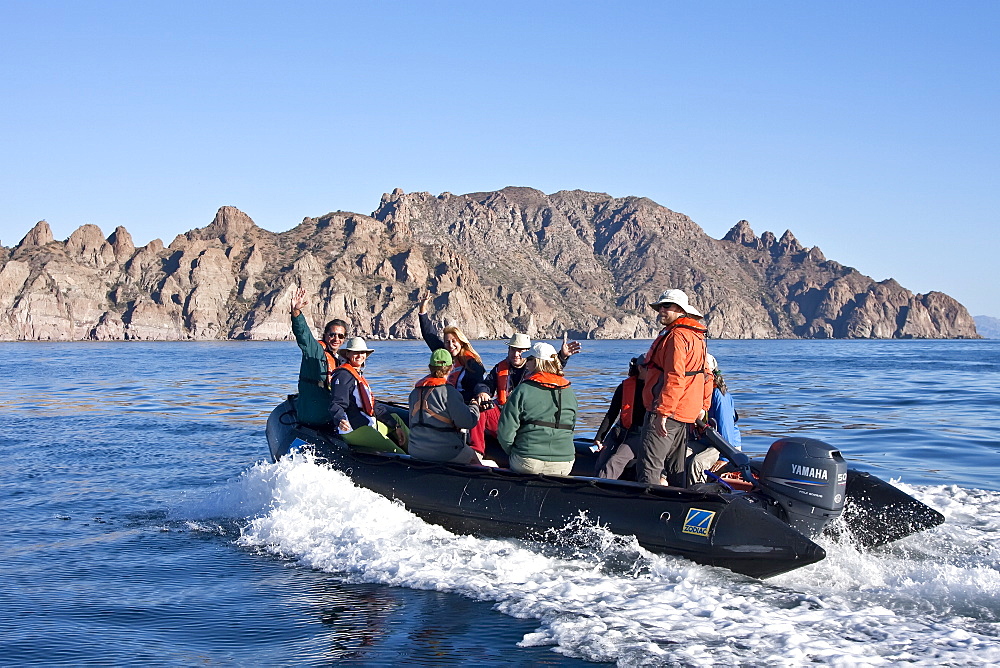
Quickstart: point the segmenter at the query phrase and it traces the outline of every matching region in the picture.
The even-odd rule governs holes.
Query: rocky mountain
[[[1000,339],[1000,319],[984,315],[974,316],[974,320],[978,332],[983,338],[992,339]]]
[[[223,206],[209,225],[178,236],[166,247],[158,239],[138,249],[122,226],[106,238],[95,225],[83,225],[63,241],[55,240],[46,221],[39,222],[14,248],[0,248],[0,340],[81,340],[284,339],[290,336],[288,305],[293,289],[302,285],[313,297],[308,314],[316,328],[332,317],[345,318],[357,334],[378,338],[417,337],[415,311],[418,295],[426,289],[432,294],[435,319],[458,324],[473,338],[501,338],[516,330],[538,337],[612,338],[653,337],[657,328],[648,303],[667,287],[682,287],[706,314],[711,337],[724,338],[976,338],[975,323],[961,304],[943,293],[913,294],[892,280],[878,282],[801,245],[791,233],[758,235],[742,220],[721,240],[710,238],[694,221],[643,197],[616,198],[593,192],[563,191],[548,195],[529,188],[509,187],[499,191],[463,195],[391,192],[370,216],[340,211],[304,220],[291,230],[277,234],[258,227],[244,212]]]

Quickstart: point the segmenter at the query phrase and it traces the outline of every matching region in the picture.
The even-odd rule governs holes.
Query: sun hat
[[[436,349],[432,354],[430,359],[429,366],[449,366],[453,365],[453,359],[451,353],[445,349]]]
[[[712,354],[706,353],[706,366],[710,371],[714,372],[718,370],[718,364],[716,358]]]
[[[667,304],[674,304],[682,308],[687,314],[699,317],[703,317],[702,313],[690,305],[688,297],[684,291],[677,289],[668,289],[662,293],[655,302],[650,303],[650,307],[657,309],[661,306]]]
[[[507,343],[508,347],[519,349],[529,349],[532,345],[530,339],[526,334],[520,333],[514,333]]]
[[[364,339],[360,337],[352,337],[341,347],[339,353],[344,354],[354,352],[364,352],[370,354],[374,353],[374,349],[369,349]]]
[[[556,358],[557,352],[553,346],[544,342],[540,342],[535,344],[534,344],[526,355],[527,358],[533,358],[543,360],[552,360]]]

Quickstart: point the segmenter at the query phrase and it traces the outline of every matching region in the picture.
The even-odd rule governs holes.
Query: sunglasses
[[[334,333],[328,332],[327,334],[326,332],[326,337],[330,338],[341,339],[347,339],[346,334],[340,333]]]

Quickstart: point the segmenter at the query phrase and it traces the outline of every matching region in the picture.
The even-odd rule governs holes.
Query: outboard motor
[[[831,446],[816,439],[794,437],[780,439],[772,444],[761,467],[759,481],[760,489],[780,507],[784,514],[784,518],[790,525],[809,537],[818,535],[828,523],[839,517],[844,507],[847,476],[847,464],[839,451]]]

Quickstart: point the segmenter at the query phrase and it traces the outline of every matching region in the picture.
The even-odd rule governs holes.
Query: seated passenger
[[[563,377],[562,368],[555,349],[548,343],[536,343],[527,354],[525,378],[513,391],[502,409],[496,437],[504,451],[508,453],[511,470],[522,473],[542,473],[558,475],[570,475],[575,458],[573,435],[578,407],[577,400],[568,380]]]
[[[465,403],[472,403],[476,395],[476,387],[482,383],[485,371],[481,358],[473,348],[470,341],[458,327],[452,325],[443,329],[442,337],[438,335],[425,311],[429,297],[425,295],[421,299],[418,311],[419,325],[422,337],[432,352],[442,348],[448,350],[452,357],[454,366],[445,381],[459,390]],[[470,446],[480,454],[485,453],[485,440],[481,429],[472,429],[470,433]]]
[[[340,353],[345,362],[333,372],[331,380],[331,402],[329,408],[331,422],[346,442],[359,448],[377,451],[390,451],[403,453],[406,442],[406,431],[399,418],[386,409],[385,405],[376,403],[371,389],[363,374],[366,359],[374,352],[361,337],[353,337],[342,346]],[[387,436],[392,433],[392,440]]]
[[[298,399],[296,403],[297,418],[301,424],[316,427],[329,426],[330,381],[333,370],[339,365],[337,357],[339,349],[346,338],[347,324],[344,320],[336,319],[329,321],[324,328],[321,343],[316,340],[302,310],[308,303],[305,290],[299,287],[292,296],[290,308],[292,331],[302,354],[298,382]]]
[[[706,367],[712,374],[714,382],[710,407],[707,416],[709,420],[714,421],[715,427],[721,436],[725,440],[737,450],[741,450],[741,436],[736,423],[738,416],[735,410],[732,396],[728,391],[716,359],[712,354],[706,354]],[[720,451],[698,440],[688,440],[688,478],[691,484],[706,482],[706,470],[717,471],[725,465],[719,459]]]
[[[641,452],[641,432],[646,412],[642,402],[645,375],[644,356],[631,359],[627,377],[616,389],[607,413],[595,436],[594,444],[598,449],[598,456],[595,465],[595,475],[602,478],[619,479],[626,468],[636,462],[637,453]]]
[[[714,378],[714,386],[711,404],[708,415],[709,419],[715,421],[716,427],[723,439],[736,449],[741,451],[741,435],[738,425],[739,415],[735,409],[733,397],[729,391],[725,380],[716,360],[713,356],[708,355],[708,363]]]
[[[461,430],[472,428],[478,420],[479,410],[476,405],[467,406],[458,390],[445,381],[452,369],[453,361],[451,354],[446,349],[438,349],[432,353],[429,364],[430,374],[418,381],[409,396],[409,430],[408,451],[411,456],[422,460],[452,462],[466,464],[480,462],[477,453],[466,445]]]

